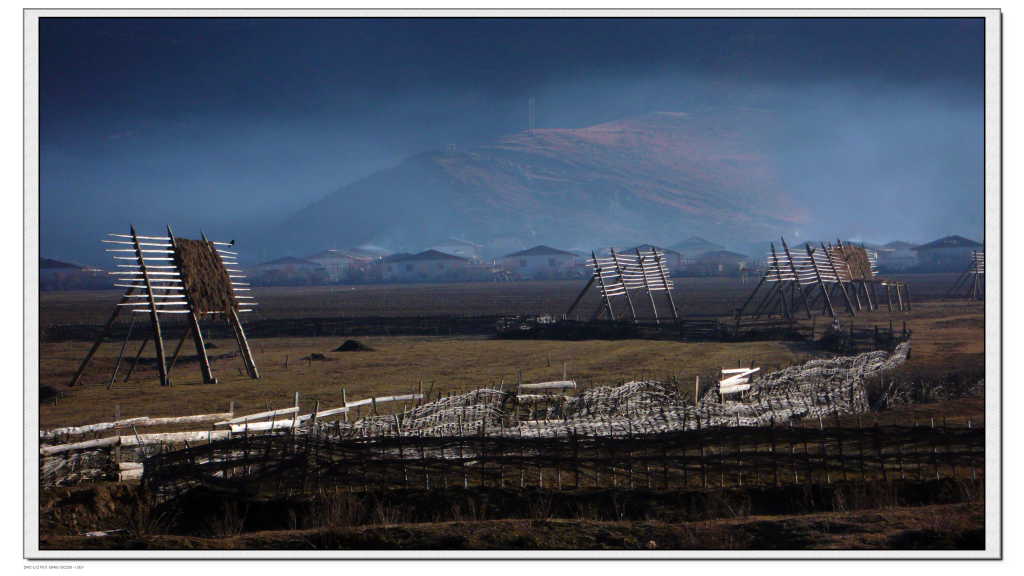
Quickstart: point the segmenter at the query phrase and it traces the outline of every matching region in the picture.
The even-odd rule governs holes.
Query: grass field
[[[303,411],[340,405],[343,388],[349,400],[417,390],[446,392],[562,378],[562,372],[586,386],[612,384],[645,376],[675,382],[686,392],[698,375],[704,383],[716,382],[720,368],[753,363],[768,371],[829,354],[803,341],[685,342],[669,340],[504,340],[482,335],[442,336],[381,335],[382,329],[355,336],[372,351],[334,352],[348,336],[298,335],[250,338],[262,379],[255,381],[246,377],[233,340],[214,337],[209,351],[219,384],[203,385],[195,358],[182,357],[173,371],[174,387],[160,387],[151,344],[131,381],[106,386],[121,342],[104,344],[80,387],[66,386],[91,343],[85,336],[100,328],[119,296],[115,291],[42,293],[40,327],[78,325],[77,331],[50,331],[76,337],[46,338],[40,343],[40,385],[58,391],[58,398],[40,405],[41,428],[110,421],[114,416],[174,416],[227,411],[230,401],[241,414],[290,405],[298,391]],[[45,490],[41,510],[43,548],[252,549],[796,549],[976,549],[984,545],[984,501],[980,491],[946,501],[947,489],[923,488],[929,498],[909,508],[890,504],[850,511],[843,497],[796,515],[785,513],[763,516],[750,509],[694,522],[659,513],[610,520],[598,509],[568,517],[537,508],[531,494],[518,495],[528,503],[523,516],[489,506],[471,506],[434,521],[403,524],[397,508],[378,503],[369,522],[356,523],[331,517],[309,529],[310,517],[287,529],[240,530],[237,517],[200,506],[188,513],[207,511],[206,527],[222,527],[216,534],[161,529],[153,523],[164,515],[145,509],[139,485],[103,483]],[[374,318],[399,318],[556,313],[564,311],[580,289],[581,282],[276,288],[259,288],[260,311],[246,321],[356,317],[355,329],[373,328]],[[939,384],[955,380],[975,382],[984,376],[984,303],[941,299],[955,275],[906,276],[915,299],[912,312],[873,312],[842,319],[844,327],[906,327],[912,331],[913,353],[898,376]],[[734,279],[679,279],[675,296],[683,314],[728,317],[754,287]],[[885,424],[906,424],[950,417],[984,426],[984,397],[972,396],[902,406],[875,415]],[[658,498],[626,491],[608,501],[619,511],[621,497],[648,504]],[[109,538],[83,538],[81,531],[118,527],[125,530]],[[489,497],[468,489],[447,494],[456,500]],[[126,347],[129,360],[141,342],[137,335]],[[859,417],[841,420],[842,427],[860,426]],[[551,490],[539,499],[564,497]],[[756,497],[751,486],[740,498]],[[819,317],[814,322],[820,331],[826,322]],[[964,480],[942,480],[958,487]]]
[[[824,353],[802,343],[767,341],[731,343],[636,340],[606,341],[499,340],[486,337],[361,336],[359,340],[375,349],[367,352],[331,352],[345,340],[339,337],[254,338],[251,343],[263,379],[254,381],[242,375],[242,361],[236,356],[212,361],[219,385],[202,385],[196,361],[179,361],[173,372],[175,387],[159,387],[155,365],[142,363],[129,383],[117,382],[109,391],[106,386],[120,343],[105,343],[80,386],[69,390],[66,385],[91,343],[84,341],[42,342],[40,353],[40,384],[64,392],[62,400],[41,406],[40,417],[43,428],[103,421],[113,417],[116,405],[123,417],[177,415],[225,411],[232,400],[240,413],[291,405],[296,391],[306,409],[318,401],[327,406],[339,405],[343,387],[350,399],[415,390],[422,380],[424,389],[451,391],[514,383],[521,371],[523,382],[561,378],[564,362],[568,377],[592,384],[612,384],[643,376],[712,382],[720,368],[753,362],[767,370],[790,365]],[[553,311],[574,297],[580,283],[554,282],[548,283],[290,288],[260,288],[263,317],[407,315],[480,314]],[[907,368],[936,377],[963,370],[979,372],[983,365],[984,303],[934,300],[950,280],[943,275],[909,277],[917,302],[911,312],[890,314],[882,310],[843,320],[860,326],[906,324],[913,332],[914,352]],[[50,323],[102,322],[117,299],[117,292],[42,293],[40,317]],[[730,279],[681,279],[677,297],[685,310],[727,310],[736,306],[753,286]],[[212,358],[236,351],[233,340],[213,340]],[[129,357],[142,341],[134,339],[127,348]],[[312,354],[323,354],[326,360],[303,360]],[[143,358],[155,355],[151,344]]]

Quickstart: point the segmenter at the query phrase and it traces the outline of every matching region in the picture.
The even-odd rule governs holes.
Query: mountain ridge
[[[567,248],[646,242],[667,245],[696,234],[721,239],[735,234],[754,235],[773,234],[802,219],[778,182],[776,162],[767,143],[759,141],[760,128],[776,121],[769,113],[755,110],[729,110],[710,113],[660,112],[578,128],[548,128],[516,133],[464,151],[428,151],[408,157],[396,165],[343,187],[290,216],[265,239],[295,251],[372,243],[396,250],[426,248],[435,239],[459,235],[484,244],[497,253],[544,243]]]

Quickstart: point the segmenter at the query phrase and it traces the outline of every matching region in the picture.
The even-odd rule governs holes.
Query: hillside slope
[[[772,117],[751,109],[698,114],[663,112],[577,129],[543,129],[520,133],[466,151],[426,152],[344,187],[293,215],[266,239],[297,251],[369,243],[400,249],[421,249],[451,235],[478,241],[497,253],[539,243],[578,248],[645,242],[671,244],[696,233],[718,239],[736,236],[764,236],[785,228],[786,223],[801,220],[778,183],[775,162],[767,145],[758,139]]]

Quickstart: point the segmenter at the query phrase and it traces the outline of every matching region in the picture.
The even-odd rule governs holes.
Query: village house
[[[980,251],[984,249],[984,245],[958,235],[951,235],[920,246],[913,250],[917,253],[918,263],[918,269],[924,271],[963,271],[970,264],[972,251]]]
[[[889,271],[903,271],[917,266],[918,262],[918,257],[915,251],[916,245],[907,242],[897,241],[893,241],[875,249],[878,256],[878,265],[880,270]]]
[[[384,281],[395,282],[456,281],[464,279],[470,270],[469,259],[431,249],[417,254],[396,254],[382,259],[382,277]]]
[[[305,258],[309,261],[321,265],[324,269],[330,282],[338,283],[347,280],[356,280],[361,276],[360,272],[372,262],[372,258],[357,256],[350,252],[330,249]]]
[[[671,274],[679,273],[683,271],[687,263],[686,257],[680,252],[676,250],[661,247],[648,244],[644,244],[629,249],[625,252],[635,255],[637,249],[642,253],[650,251],[652,249],[658,250],[662,255],[663,260]]]
[[[528,249],[506,255],[502,259],[502,264],[515,278],[530,279],[543,279],[564,278],[573,275],[578,264],[578,258],[575,254],[543,245],[539,245]]]
[[[254,284],[265,285],[304,285],[323,284],[328,282],[329,277],[327,272],[321,264],[308,260],[295,257],[287,256],[259,264],[251,268],[248,274]]]
[[[483,247],[479,244],[464,240],[452,238],[448,239],[431,247],[432,250],[456,256],[470,260],[480,260]]]

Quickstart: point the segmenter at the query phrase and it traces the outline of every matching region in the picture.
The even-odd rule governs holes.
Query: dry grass
[[[213,361],[218,385],[201,385],[197,363],[180,361],[173,371],[174,388],[159,387],[156,369],[141,366],[127,387],[119,382],[112,391],[104,389],[120,345],[105,344],[84,379],[88,386],[70,390],[65,386],[89,346],[88,342],[43,342],[40,351],[40,384],[66,393],[58,403],[41,406],[40,419],[44,428],[109,420],[118,404],[123,417],[181,415],[225,410],[232,399],[239,413],[291,405],[294,392],[300,392],[304,409],[311,409],[316,400],[329,407],[339,404],[343,387],[351,399],[415,390],[422,379],[425,389],[452,391],[514,383],[520,370],[524,381],[559,379],[566,361],[568,376],[587,383],[612,384],[642,376],[659,378],[676,377],[689,388],[697,375],[705,382],[714,381],[720,368],[753,362],[767,369],[790,365],[820,354],[801,344],[781,342],[699,343],[639,340],[617,341],[514,341],[472,337],[360,337],[375,351],[333,353],[344,337],[252,339],[253,352],[264,379],[249,381],[238,357]],[[261,289],[260,300],[273,314],[297,317],[348,314],[439,314],[457,310],[491,314],[512,311],[549,311],[574,295],[579,283],[555,282],[548,283],[292,288]],[[984,303],[961,301],[927,301],[916,303],[912,312],[888,314],[885,310],[859,315],[851,321],[858,327],[887,326],[891,318],[897,330],[905,320],[913,332],[914,350],[907,369],[938,377],[953,372],[983,369]],[[101,322],[118,296],[111,292],[43,293],[41,318],[51,323]],[[698,311],[703,302],[715,310],[753,288],[728,279],[680,279],[687,307]],[[947,279],[942,277],[929,283],[912,278],[915,296],[937,292]],[[221,339],[209,353],[214,356],[236,351],[234,341]],[[314,353],[324,354],[328,360],[308,362],[302,359]],[[141,342],[135,341],[128,346],[129,358]],[[152,344],[145,356],[152,357]]]
[[[117,352],[117,345],[104,346],[84,380],[88,385],[68,390],[65,385],[90,344],[82,342],[42,345],[42,382],[67,391],[58,404],[41,406],[41,425],[45,428],[102,421],[112,417],[117,404],[123,417],[173,415],[225,411],[232,399],[239,413],[292,405],[294,392],[299,392],[303,407],[310,410],[318,399],[322,406],[335,406],[341,403],[341,388],[345,388],[349,399],[416,390],[422,378],[424,390],[452,391],[514,383],[520,370],[524,382],[561,379],[563,361],[569,377],[585,383],[611,384],[645,376],[665,378],[674,376],[690,384],[698,374],[707,383],[721,367],[753,363],[778,367],[805,360],[811,353],[802,347],[780,342],[756,342],[735,344],[632,340],[628,341],[581,341],[497,340],[481,338],[383,337],[360,339],[375,350],[366,352],[330,352],[343,342],[337,338],[278,338],[253,340],[252,346],[263,379],[254,381],[245,376],[240,357],[215,361],[213,367],[220,384],[202,386],[197,363],[178,363],[173,372],[175,387],[161,388],[155,368],[139,368],[127,386],[119,381],[111,391],[105,386]],[[235,345],[222,339],[210,353],[221,354]],[[327,360],[302,360],[314,352],[326,355]]]

